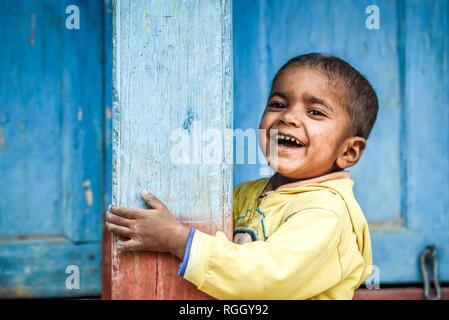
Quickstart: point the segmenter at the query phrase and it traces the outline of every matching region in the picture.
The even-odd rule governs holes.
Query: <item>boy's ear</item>
[[[336,160],[336,163],[339,168],[344,169],[351,167],[356,164],[359,160],[366,146],[366,139],[356,136],[352,136],[354,137],[347,138],[343,144],[342,151]]]

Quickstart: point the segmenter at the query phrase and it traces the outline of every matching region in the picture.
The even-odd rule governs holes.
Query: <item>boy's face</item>
[[[307,67],[292,66],[286,69],[280,76],[274,84],[265,110],[260,123],[260,133],[260,144],[272,168],[283,176],[294,179],[302,179],[315,177],[332,172],[335,167],[345,168],[356,163],[364,147],[363,143],[354,163],[347,162],[348,157],[355,157],[351,154],[352,140],[347,138],[347,134],[350,123],[349,115],[341,103],[342,95],[334,86],[330,85],[328,79],[317,71]],[[278,129],[278,134],[273,136],[274,131],[270,134],[272,129]]]

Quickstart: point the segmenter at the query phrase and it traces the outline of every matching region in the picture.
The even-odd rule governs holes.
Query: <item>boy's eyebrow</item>
[[[273,96],[279,96],[284,99],[287,100],[288,100],[288,99],[287,95],[281,92],[276,91],[276,92],[271,93],[269,97],[270,100]]]
[[[311,95],[305,95],[304,98],[307,102],[311,103],[315,103],[323,105],[325,107],[332,112],[334,112],[334,109],[333,109],[331,104],[322,98]]]

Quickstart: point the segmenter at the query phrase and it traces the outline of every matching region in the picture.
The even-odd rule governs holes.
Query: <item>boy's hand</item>
[[[144,250],[160,252],[170,252],[182,260],[183,258],[187,240],[190,228],[178,222],[163,203],[153,195],[143,190],[141,194],[145,202],[150,208],[149,210],[134,208],[127,208],[115,206],[110,206],[106,216],[106,226],[108,230],[121,237],[129,239],[130,240],[118,240],[117,245],[118,249],[135,251],[140,250]]]

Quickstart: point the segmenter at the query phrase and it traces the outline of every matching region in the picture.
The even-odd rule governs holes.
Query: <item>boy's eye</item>
[[[282,109],[286,107],[284,104],[277,102],[273,102],[268,105],[271,108],[278,109]]]
[[[314,109],[310,110],[309,109],[308,113],[314,116],[324,116],[324,115],[321,111]]]

